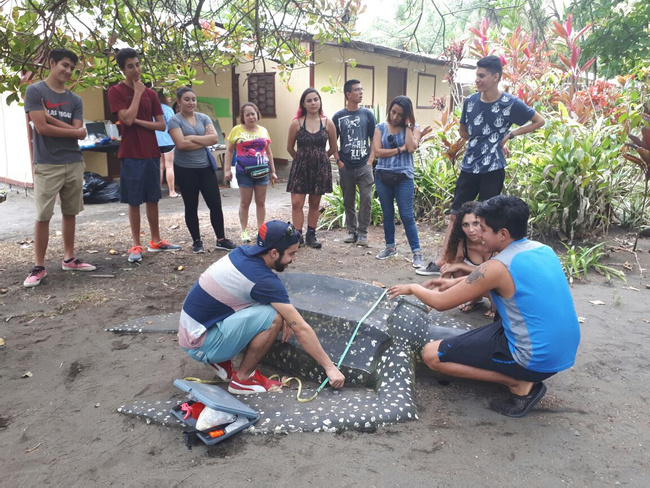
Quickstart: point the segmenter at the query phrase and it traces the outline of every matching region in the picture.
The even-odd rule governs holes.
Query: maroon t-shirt
[[[161,155],[154,130],[147,129],[137,124],[127,125],[120,122],[121,134],[121,143],[119,148],[118,157],[123,158],[144,159],[160,157]],[[109,105],[112,113],[116,114],[121,110],[127,110],[130,106],[134,96],[134,90],[122,82],[109,88],[108,96]],[[142,120],[153,121],[155,116],[163,114],[161,104],[155,91],[147,87],[141,97],[136,118]]]

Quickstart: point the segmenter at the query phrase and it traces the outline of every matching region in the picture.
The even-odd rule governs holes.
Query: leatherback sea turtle
[[[396,301],[381,300],[361,325],[355,340],[340,367],[346,377],[346,387],[339,391],[326,387],[312,402],[297,403],[295,391],[284,389],[280,392],[237,397],[260,414],[260,421],[247,430],[253,433],[283,433],[301,431],[337,431],[347,429],[370,431],[378,426],[418,418],[414,395],[414,369],[423,346],[430,341],[457,335],[466,331],[467,325],[447,315],[431,310],[407,296]],[[296,273],[280,275],[287,288],[292,302],[316,332],[325,350],[336,364],[343,352],[357,325],[382,295],[383,289],[369,284],[329,276]],[[263,362],[286,373],[319,383],[326,378],[323,369],[292,339],[287,343],[277,342]],[[119,412],[167,425],[180,423],[169,412],[180,400],[162,401],[138,401],[118,407]],[[170,314],[162,317],[149,317],[106,330],[119,333],[175,332],[179,314]]]

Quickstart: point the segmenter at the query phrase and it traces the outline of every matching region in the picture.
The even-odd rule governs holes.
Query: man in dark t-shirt
[[[346,100],[346,107],[338,112],[332,117],[340,143],[337,163],[339,170],[339,179],[344,200],[348,237],[343,240],[347,243],[355,243],[359,246],[368,246],[367,229],[371,219],[373,175],[372,168],[374,157],[371,144],[375,129],[376,122],[373,112],[360,106],[363,96],[363,88],[359,80],[348,80],[344,85],[344,93]],[[356,196],[357,186],[360,194],[359,212],[356,211]]]
[[[456,187],[451,209],[450,221],[446,230],[442,248],[438,260],[415,271],[420,275],[439,275],[447,245],[456,214],[464,202],[476,200],[483,201],[500,194],[504,185],[507,149],[505,144],[516,136],[521,136],[536,130],[544,125],[544,118],[516,97],[499,89],[499,84],[502,73],[502,63],[498,56],[488,56],[477,61],[476,80],[477,92],[465,100],[461,117],[459,131],[461,137],[468,141]],[[521,126],[511,132],[510,128],[513,124]]]
[[[50,72],[46,80],[27,86],[24,108],[29,117],[33,136],[32,141],[34,172],[34,192],[37,213],[34,235],[35,265],[24,283],[24,287],[36,287],[47,275],[45,268],[45,256],[49,240],[49,224],[52,217],[57,194],[60,198],[62,217],[62,234],[64,249],[63,270],[84,271],[94,271],[96,267],[74,257],[74,245],[76,216],[83,208],[83,180],[84,162],[77,142],[86,138],[86,131],[83,125],[83,107],[81,98],[67,90],[66,85],[78,61],[78,55],[66,49],[58,48],[52,51],[48,58]]]
[[[140,239],[140,229],[141,225],[140,208],[141,203],[146,203],[146,212],[151,234],[148,251],[155,252],[180,250],[180,246],[169,243],[161,239],[159,229],[158,202],[161,198],[160,181],[160,152],[155,131],[165,131],[165,124],[161,104],[155,91],[145,87],[141,80],[141,68],[137,52],[129,47],[119,51],[116,58],[119,67],[125,76],[125,80],[109,89],[108,98],[111,112],[117,115],[121,129],[121,142],[118,156],[121,160],[120,179],[121,202],[129,204],[129,220],[132,236],[133,244],[129,251],[128,262],[138,262],[142,260],[143,249]]]

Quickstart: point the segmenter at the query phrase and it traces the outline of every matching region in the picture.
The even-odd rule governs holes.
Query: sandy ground
[[[350,432],[338,434],[240,435],[213,447],[184,448],[181,430],[152,425],[116,413],[116,406],[133,400],[166,399],[178,395],[172,380],[186,376],[211,377],[206,368],[186,358],[171,336],[121,336],[105,332],[103,328],[140,317],[178,311],[186,292],[202,271],[223,253],[192,254],[179,200],[163,199],[160,206],[163,237],[184,244],[182,252],[146,256],[141,265],[128,265],[125,253],[130,238],[125,206],[118,204],[88,206],[78,219],[77,256],[99,265],[96,274],[115,275],[112,279],[61,271],[60,216],[53,218],[47,261],[49,276],[40,287],[26,291],[21,284],[33,263],[33,200],[31,195],[14,191],[0,207],[0,335],[7,343],[0,350],[0,486],[70,485],[79,486],[204,486],[214,484],[232,486],[475,486],[496,485],[561,486],[650,485],[649,365],[647,345],[650,341],[649,276],[638,267],[650,267],[650,240],[641,241],[637,256],[623,249],[611,253],[610,264],[626,271],[628,282],[608,281],[596,274],[572,287],[577,312],[582,319],[582,342],[575,367],[548,380],[549,393],[526,418],[514,421],[488,410],[489,399],[504,392],[502,387],[440,377],[421,367],[415,377],[420,418],[416,421],[383,427],[373,434]],[[342,229],[319,234],[325,245],[321,251],[305,249],[289,270],[327,274],[369,282],[421,282],[404,257],[381,263],[374,258],[383,241],[382,229],[372,229],[370,250],[344,245]],[[268,218],[290,219],[289,199],[281,184],[270,192]],[[223,189],[229,237],[237,235],[237,190]],[[424,223],[419,226],[425,254],[433,255],[440,243],[441,235]],[[630,248],[631,236],[617,234],[608,239],[614,248]],[[462,317],[475,325],[486,324],[485,307]],[[200,208],[205,235],[210,235],[206,208]],[[399,249],[408,250],[402,230],[398,227]]]

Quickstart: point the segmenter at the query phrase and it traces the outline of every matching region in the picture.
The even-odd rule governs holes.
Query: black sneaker
[[[202,241],[199,239],[198,239],[194,241],[192,251],[193,249],[193,253],[197,254],[199,253],[203,253],[205,252]]]
[[[217,240],[216,247],[217,250],[225,250],[230,251],[237,248],[238,246],[234,244],[230,239],[224,238],[225,239]]]
[[[416,274],[425,276],[436,275],[440,275],[440,267],[435,264],[435,262],[431,262],[425,267],[424,267],[416,269]]]
[[[518,418],[523,417],[532,409],[535,404],[539,402],[546,393],[547,389],[545,385],[541,382],[535,384],[528,395],[522,396],[511,394],[510,398],[506,401],[493,399],[490,403],[490,407],[497,412],[508,417]]]
[[[314,232],[307,232],[305,240],[305,244],[310,247],[315,249],[319,249],[322,248],[322,243],[318,242],[316,235]]]

